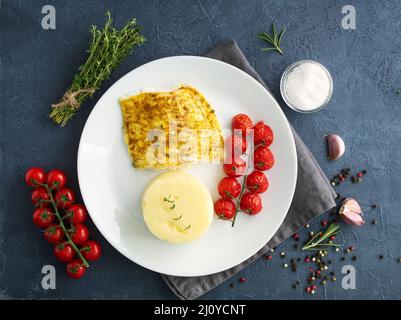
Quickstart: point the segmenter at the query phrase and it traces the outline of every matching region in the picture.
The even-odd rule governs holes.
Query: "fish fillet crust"
[[[221,162],[223,155],[223,139],[219,122],[214,111],[203,95],[197,90],[191,86],[182,85],[178,89],[167,92],[143,92],[133,96],[119,99],[122,112],[124,139],[128,147],[128,151],[132,159],[133,165],[137,168],[164,169],[199,163]]]

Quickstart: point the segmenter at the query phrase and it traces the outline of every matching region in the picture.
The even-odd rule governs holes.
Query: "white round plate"
[[[280,107],[269,93],[253,77],[230,65],[213,59],[190,56],[177,56],[160,59],[143,65],[128,73],[109,88],[99,100],[88,118],[81,137],[78,153],[78,175],[81,192],[86,206],[94,223],[106,239],[120,252],[134,262],[146,268],[165,274],[179,276],[198,276],[210,274],[228,269],[244,261],[254,254],[267,243],[278,229],[286,215],[293,197],[297,174],[297,161],[295,145],[290,127]],[[228,221],[219,220],[215,217],[209,230],[197,241],[181,245],[176,245],[161,241],[151,234],[144,222],[141,210],[141,195],[150,180],[161,173],[160,171],[138,170],[132,167],[122,133],[122,118],[118,99],[129,94],[148,89],[158,90],[175,87],[181,84],[189,84],[201,91],[215,110],[222,128],[230,128],[231,118],[238,113],[247,113],[255,122],[263,120],[274,129],[275,139],[271,149],[275,156],[276,165],[266,173],[270,182],[269,190],[262,195],[264,208],[260,214],[252,216],[240,213],[233,229]],[[195,165],[186,171],[193,174],[203,181],[209,189],[215,201],[218,197],[217,184],[224,175],[221,164]]]

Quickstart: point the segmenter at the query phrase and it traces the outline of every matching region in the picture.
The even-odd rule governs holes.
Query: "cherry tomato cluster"
[[[273,167],[275,161],[272,153],[269,147],[273,142],[274,137],[272,129],[262,121],[259,122],[254,125],[252,119],[248,116],[244,114],[238,114],[232,118],[232,128],[233,134],[226,141],[231,146],[228,151],[228,160],[223,166],[223,170],[227,176],[220,181],[218,185],[218,191],[221,198],[216,201],[214,205],[214,209],[217,215],[223,219],[233,221],[233,226],[237,212],[241,211],[250,215],[258,214],[262,209],[262,201],[260,194],[264,192],[268,189],[269,185],[268,179],[262,171],[266,171]],[[247,174],[251,165],[246,161],[253,152],[253,173]],[[253,146],[248,146],[249,137],[253,137]],[[238,180],[239,177],[243,177],[242,185]]]
[[[36,226],[44,230],[44,238],[50,243],[54,245],[54,254],[57,259],[62,262],[67,263],[66,270],[68,276],[76,279],[82,277],[85,273],[88,266],[88,261],[94,261],[99,259],[101,254],[101,247],[99,243],[95,241],[89,240],[89,231],[84,223],[87,218],[87,211],[84,205],[75,203],[75,195],[74,191],[66,186],[67,182],[67,177],[65,173],[58,169],[53,169],[47,173],[42,168],[34,167],[28,170],[25,175],[25,181],[27,185],[34,188],[31,199],[35,207],[33,215],[33,221]]]

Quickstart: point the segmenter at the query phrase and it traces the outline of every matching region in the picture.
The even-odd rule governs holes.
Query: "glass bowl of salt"
[[[290,65],[284,72],[281,78],[280,85],[280,89],[282,97],[286,104],[292,109],[298,112],[305,113],[310,113],[318,111],[324,108],[331,98],[333,90],[333,81],[329,71],[321,64],[312,60],[300,60]]]

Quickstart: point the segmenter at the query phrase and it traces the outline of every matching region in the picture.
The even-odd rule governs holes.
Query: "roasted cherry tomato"
[[[46,189],[47,188],[41,187],[37,187],[32,193],[31,199],[33,204],[38,207],[46,207],[50,205],[50,201],[49,203],[50,198],[49,194]]]
[[[35,187],[39,187],[38,183],[44,184],[46,181],[46,174],[43,168],[33,167],[29,169],[28,169],[25,175],[25,181],[28,186]]]
[[[273,141],[273,137],[274,138],[272,129],[262,121],[259,121],[254,127],[254,143],[255,145],[259,145],[261,144],[267,147],[271,145]]]
[[[47,177],[47,182],[48,186],[52,189],[59,189],[64,187],[67,183],[67,178],[66,174],[62,171],[58,169],[54,169],[50,171],[49,170]]]
[[[240,201],[240,209],[244,212],[250,215],[254,215],[258,213],[262,210],[262,201],[260,195],[252,192],[248,192],[244,194],[243,194]]]
[[[101,255],[101,247],[99,243],[98,242],[89,240],[82,245],[81,252],[85,259],[89,261],[94,261],[99,259]]]
[[[238,197],[240,193],[241,189],[241,185],[237,180],[236,178],[230,177],[225,177],[219,182],[218,187],[218,191],[220,195],[224,199],[233,199]]]
[[[254,152],[254,168],[260,171],[264,171],[269,169],[273,167],[274,163],[275,163],[273,154],[272,153],[268,147],[260,146]]]
[[[251,174],[247,176],[246,183],[247,188],[251,191],[259,194],[265,192],[268,188],[269,184],[268,180],[266,176],[263,172],[259,171],[255,171],[251,173]]]
[[[65,209],[70,207],[75,201],[75,194],[73,190],[69,188],[62,188],[58,190],[55,195],[55,199],[58,208],[63,208]]]
[[[244,137],[246,134],[246,130],[248,129],[252,129],[253,125],[253,123],[249,116],[248,116],[244,114],[238,114],[234,116],[232,120],[232,130],[235,132],[234,130],[238,129],[242,130]]]
[[[221,198],[216,201],[214,205],[214,209],[217,215],[221,218],[231,220],[234,216],[236,211],[236,207],[233,201],[228,199],[223,199]]]
[[[84,275],[86,271],[86,267],[85,267],[80,259],[74,259],[67,264],[66,269],[67,275],[72,278],[76,279],[80,278]]]
[[[64,237],[64,233],[62,229],[59,225],[55,224],[52,224],[45,230],[44,235],[45,239],[49,242],[55,244],[59,243]]]
[[[80,224],[81,224],[86,221],[87,217],[87,211],[84,205],[80,204],[73,204],[73,205],[69,207],[66,211],[70,216],[68,219],[73,225]]]
[[[231,136],[226,140],[227,142],[226,152],[236,157],[236,158],[246,152],[247,146],[247,142],[245,137],[244,137],[240,134],[234,134]]]
[[[75,244],[80,245],[87,241],[89,237],[89,233],[88,229],[85,225],[81,224],[76,224],[78,225],[74,225],[72,229],[73,229],[70,233],[71,238],[72,240]]]
[[[38,208],[34,211],[33,216],[33,221],[36,226],[43,229],[48,227],[54,222],[55,218],[54,213],[48,208]]]
[[[64,244],[56,244],[54,248],[54,254],[56,258],[60,261],[65,263],[71,261],[74,257],[76,253],[75,251],[70,244],[66,243]]]
[[[246,170],[246,162],[240,158],[236,159],[232,159],[231,162],[233,163],[226,163],[223,165],[223,169],[226,174],[227,175],[231,177],[238,177],[244,175]]]

